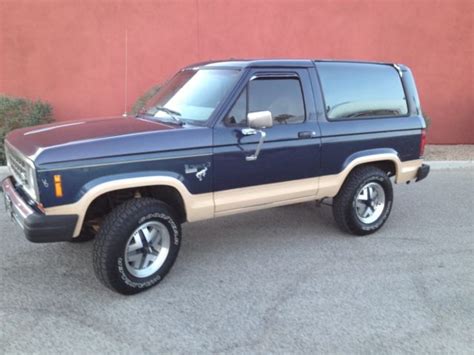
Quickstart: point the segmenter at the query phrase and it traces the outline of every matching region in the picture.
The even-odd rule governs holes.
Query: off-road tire
[[[349,175],[338,193],[333,200],[333,215],[337,224],[342,231],[358,236],[364,236],[375,232],[383,226],[390,214],[393,202],[393,190],[391,181],[385,172],[377,167],[368,165],[356,168]],[[356,206],[356,197],[361,188],[372,182],[377,183],[382,187],[385,194],[385,205],[382,213],[378,219],[369,224],[365,224],[357,217]]]
[[[140,198],[127,201],[115,208],[105,219],[94,241],[93,265],[96,276],[105,286],[122,294],[131,295],[148,289],[159,283],[169,271],[174,263],[178,254],[181,242],[181,227],[175,214],[171,207],[161,201],[151,198]],[[170,235],[170,243],[168,255],[160,268],[150,276],[141,278],[132,275],[128,270],[125,264],[125,251],[129,239],[137,227],[151,221],[157,221],[165,225]]]

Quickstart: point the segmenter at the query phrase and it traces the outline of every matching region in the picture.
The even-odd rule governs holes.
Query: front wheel
[[[113,210],[105,220],[95,240],[94,249],[94,269],[97,277],[104,285],[122,294],[134,294],[147,289],[159,283],[171,268],[178,254],[181,238],[181,228],[171,208],[163,202],[150,198],[141,198],[127,201]]]
[[[373,166],[364,166],[355,169],[348,177],[333,202],[333,214],[337,223],[342,230],[360,236],[367,235],[373,233],[382,227],[390,214],[393,201],[393,191],[391,181],[385,172],[378,168]]]

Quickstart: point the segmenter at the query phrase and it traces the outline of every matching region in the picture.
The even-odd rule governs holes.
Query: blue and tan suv
[[[429,167],[421,162],[425,140],[425,126],[413,77],[407,66],[393,64],[338,61],[289,60],[242,60],[201,63],[184,68],[165,84],[145,108],[135,117],[67,122],[16,130],[7,135],[5,144],[11,175],[2,184],[8,213],[22,228],[27,238],[34,242],[83,241],[94,238],[94,268],[97,276],[106,286],[124,294],[132,294],[154,286],[167,274],[176,259],[181,241],[181,224],[222,216],[331,197],[335,220],[343,231],[357,235],[367,235],[381,228],[391,212],[393,197],[392,182],[401,183],[421,180],[428,175]]]

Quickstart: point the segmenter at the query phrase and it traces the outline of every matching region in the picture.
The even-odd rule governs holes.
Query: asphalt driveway
[[[25,352],[54,353],[86,352],[163,353],[252,353],[275,352],[308,353],[391,353],[410,352],[467,353],[472,351],[474,328],[474,169],[435,171],[423,182],[395,187],[395,202],[391,217],[383,229],[371,237],[357,238],[342,234],[336,227],[329,207],[317,207],[313,202],[185,225],[183,243],[177,263],[163,282],[153,290],[131,297],[120,296],[104,288],[94,277],[91,261],[92,243],[78,244],[63,243],[44,245],[33,244],[26,241],[0,208],[0,353]]]

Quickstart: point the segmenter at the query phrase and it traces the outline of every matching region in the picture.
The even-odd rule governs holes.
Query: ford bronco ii
[[[27,239],[34,242],[83,241],[94,238],[93,262],[96,275],[105,286],[124,294],[133,294],[156,285],[168,272],[176,259],[181,241],[181,223],[332,197],[333,217],[343,231],[359,236],[373,233],[383,226],[391,211],[393,199],[392,183],[419,181],[428,175],[430,167],[422,163],[425,140],[425,125],[412,73],[406,66],[394,64],[339,61],[287,60],[237,60],[201,63],[184,68],[165,84],[142,111],[134,117],[74,121],[14,130],[5,139],[6,156],[11,175],[2,184],[7,211],[21,227]]]

